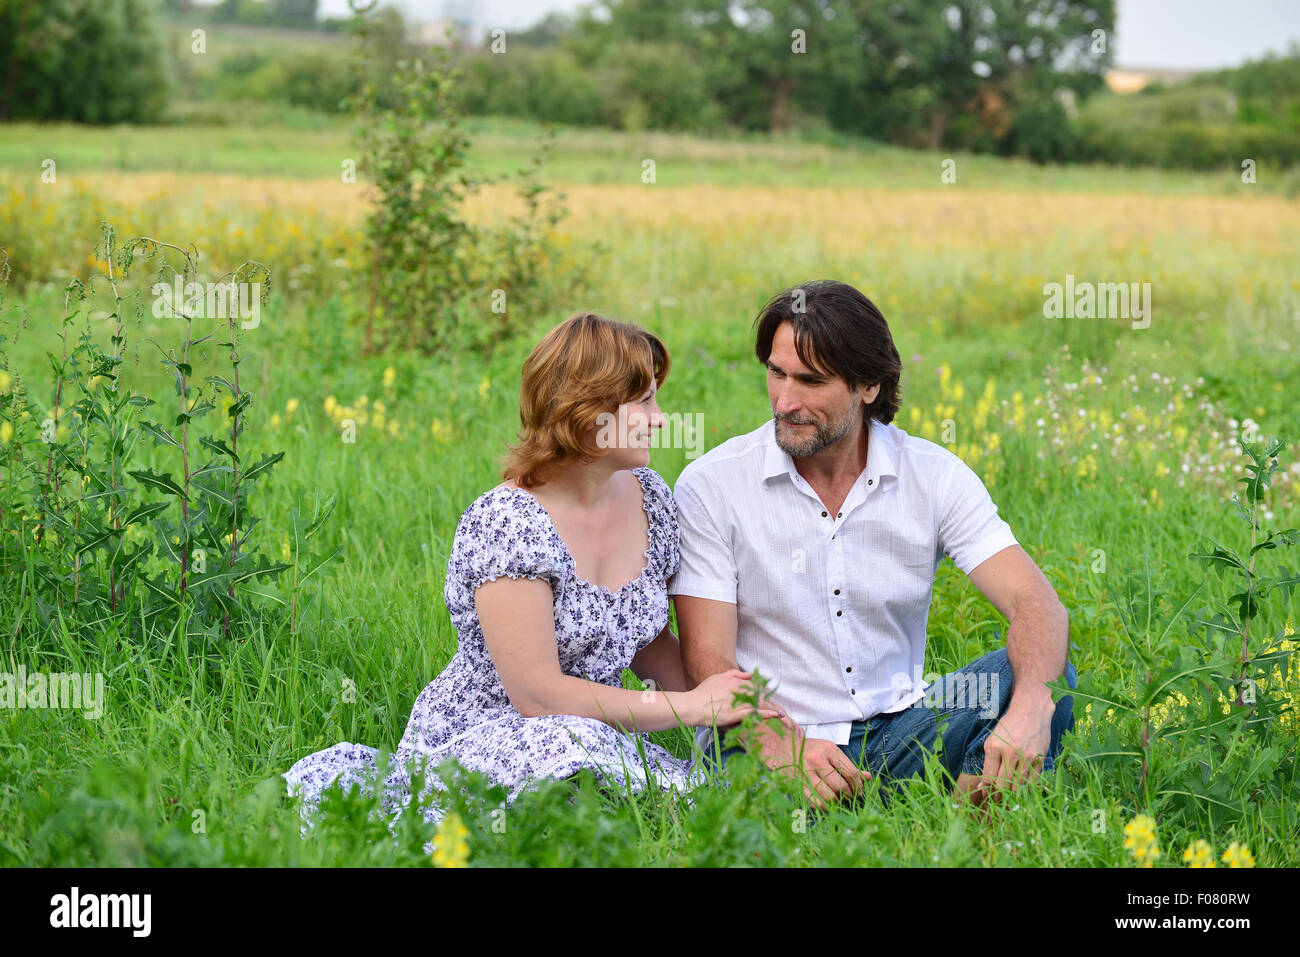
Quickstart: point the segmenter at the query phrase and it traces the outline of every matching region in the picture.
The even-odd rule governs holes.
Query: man
[[[803,780],[806,796],[819,808],[854,793],[874,771],[890,783],[922,773],[925,754],[936,750],[957,791],[979,805],[987,792],[1020,784],[1053,767],[1063,733],[1074,725],[1070,695],[1054,704],[1047,683],[1062,675],[1075,688],[1076,672],[1067,662],[1068,614],[1040,570],[1019,545],[976,474],[950,451],[890,425],[899,407],[900,360],[884,317],[870,300],[847,284],[822,280],[789,289],[770,300],[757,318],[756,355],[765,366],[773,419],[747,435],[734,437],[686,466],[675,488],[680,530],[681,567],[671,582],[687,679],[693,684],[728,668],[756,669],[776,683],[773,699],[790,715],[783,732],[776,718],[763,722],[743,744],[770,767]],[[936,568],[945,552],[1009,621],[1005,645],[929,687],[921,687],[928,611]],[[700,728],[699,741],[708,761],[724,763],[738,748],[714,752],[726,729]]]

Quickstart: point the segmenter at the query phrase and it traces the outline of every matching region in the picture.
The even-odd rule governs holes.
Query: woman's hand
[[[760,700],[757,710],[748,702],[732,703],[737,693],[752,694],[751,673],[736,669],[732,669],[709,676],[688,694],[692,697],[693,724],[700,726],[726,725],[738,723],[748,714],[755,711],[763,719],[775,717],[783,718],[787,715],[781,707],[767,699]]]

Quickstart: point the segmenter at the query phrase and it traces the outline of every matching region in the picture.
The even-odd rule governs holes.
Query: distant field
[[[840,136],[824,142],[757,136],[720,140],[677,134],[564,129],[545,172],[553,182],[640,185],[646,159],[654,160],[657,185],[831,186],[853,188],[1023,191],[1248,196],[1294,189],[1290,176],[1261,169],[1257,184],[1242,184],[1239,171],[1204,173],[1095,166],[1043,166],[984,155],[913,151]],[[284,126],[286,118],[262,103],[248,108],[220,107],[230,123],[97,129],[63,124],[10,124],[0,139],[0,168],[38,176],[44,159],[53,158],[64,173],[157,171],[318,178],[339,177],[343,161],[356,156],[348,125],[293,111],[283,111],[302,125]],[[465,123],[475,164],[486,173],[505,173],[525,163],[535,148],[543,128],[525,121],[477,118]],[[956,183],[942,183],[943,162],[955,160]]]

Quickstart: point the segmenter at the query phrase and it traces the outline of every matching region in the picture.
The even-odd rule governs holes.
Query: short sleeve
[[[556,592],[561,588],[563,563],[541,505],[525,497],[527,493],[500,487],[475,501],[463,514],[458,524],[450,553],[447,581],[448,593],[452,590],[453,581],[459,584],[470,601],[475,591],[482,583],[503,577],[546,579]]]
[[[668,583],[668,593],[735,603],[737,596],[737,574],[734,554],[730,542],[719,532],[715,515],[711,514],[692,482],[679,480],[674,492],[678,516],[680,561],[677,573]]]
[[[968,574],[990,557],[1017,542],[1008,523],[1001,518],[984,484],[970,467],[954,456],[953,466],[941,491],[942,504],[938,532],[939,545],[962,572]]]
[[[660,579],[667,580],[677,573],[679,565],[679,533],[677,505],[671,490],[664,479],[654,470],[647,467],[638,471],[644,476],[648,493],[647,497],[651,519],[654,524],[658,575]]]

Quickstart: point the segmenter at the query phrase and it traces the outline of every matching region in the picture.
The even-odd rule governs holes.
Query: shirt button
[[[842,616],[842,612],[841,610],[837,610],[836,614],[838,618],[838,616]]]
[[[822,517],[827,517],[828,513],[826,513],[828,512],[823,510],[821,513]]]
[[[856,689],[851,689],[851,694],[854,695],[856,694]]]
[[[835,595],[839,595],[840,594],[840,590],[839,589],[835,589],[834,592]]]
[[[873,484],[873,479],[868,479],[867,485],[871,485]]]
[[[845,668],[846,672],[847,673],[851,673],[852,669],[851,666],[849,666]]]
[[[837,513],[837,518],[842,517],[842,512],[838,512],[840,513]]]

